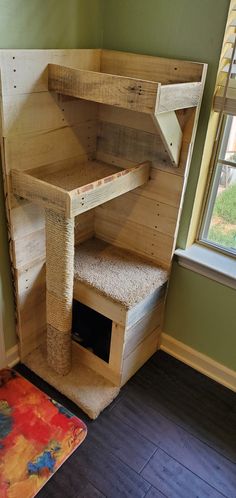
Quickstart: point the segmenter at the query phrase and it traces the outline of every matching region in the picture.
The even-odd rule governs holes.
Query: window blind
[[[229,9],[229,13],[227,21],[226,28],[221,57],[216,90],[213,107],[215,111],[236,115],[236,0],[231,0]]]

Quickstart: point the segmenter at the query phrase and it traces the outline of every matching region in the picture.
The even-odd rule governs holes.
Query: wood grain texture
[[[96,161],[88,161],[82,164],[72,163],[70,168],[67,162],[62,170],[61,162],[52,169],[50,165],[43,168],[25,170],[27,171],[12,170],[12,186],[13,192],[17,195],[27,199],[47,209],[62,213],[68,218],[72,218],[103,203],[135,188],[147,182],[149,175],[149,170],[150,166],[148,162],[132,167],[134,168],[120,169],[111,165]]]
[[[101,71],[104,72],[151,80],[166,84],[201,81],[201,78],[204,64],[200,63],[195,63],[181,60],[169,59],[144,55],[108,50],[103,50],[101,58]]]
[[[162,85],[160,89],[159,96],[159,100],[157,104],[156,111],[158,113],[167,112],[185,108],[193,107],[197,106],[199,99],[201,95],[202,87],[202,82],[194,82],[190,83],[186,83],[167,85]]]
[[[114,385],[119,386],[120,384],[121,377],[120,373],[115,370],[106,362],[85,348],[75,341],[74,342],[74,346],[79,353],[79,361],[98,373],[103,377],[111,381]]]
[[[129,78],[122,76],[107,74],[100,72],[81,70],[57,65],[49,64],[48,70],[49,74],[48,84],[51,91],[55,91],[59,93],[95,102],[133,110],[145,113],[154,112],[157,97],[159,89],[158,83],[151,81],[147,81],[135,78]]]
[[[53,94],[45,91],[46,92],[38,92],[30,94],[18,94],[14,96],[5,96],[3,100],[2,115],[2,133],[4,137],[8,137],[20,134],[31,133],[36,133],[40,131],[48,131],[68,126],[75,126],[96,120],[97,116],[97,105],[93,103]],[[37,119],[34,118],[37,114]]]
[[[124,221],[123,217],[115,216],[111,216],[106,212],[103,217],[101,211],[98,218],[95,213],[95,231],[96,237],[122,248],[127,249],[147,258],[168,269],[169,268],[172,255],[174,243],[173,237],[160,232],[156,229],[152,229],[145,227],[145,225],[138,224],[128,220]]]
[[[158,202],[158,199],[150,199],[142,195],[142,188],[140,188],[133,195],[131,192],[113,200],[108,203],[105,203],[96,208],[96,217],[104,216],[105,214],[116,217],[116,213],[119,213],[119,217],[124,219],[124,225],[127,219],[141,225],[143,225],[149,228],[156,229],[160,232],[172,236],[174,235],[176,227],[176,223],[178,215],[178,209],[168,204]]]
[[[118,397],[112,404],[96,421],[90,422],[79,408],[23,366],[16,367],[19,371],[52,397],[86,421],[90,435],[85,442],[59,470],[39,493],[40,498],[56,497],[62,495],[72,498],[94,498],[104,496],[111,498],[129,497],[168,498],[194,498],[199,497],[218,498],[222,497],[231,498],[235,495],[235,474],[229,474],[229,469],[236,469],[231,457],[236,456],[235,443],[232,437],[235,432],[236,413],[235,406],[235,394],[162,352],[158,352],[133,378],[122,390]],[[202,430],[203,419],[210,421],[209,414],[213,415],[210,423],[206,426],[204,436]],[[188,415],[188,424],[183,429],[181,415],[184,421]],[[182,408],[178,419],[176,417],[178,406]],[[168,411],[165,403],[169,397]],[[222,440],[218,439],[221,428]],[[222,451],[229,456],[225,458]],[[201,410],[202,418],[198,418]]]
[[[183,467],[175,460],[158,448],[155,454],[145,468],[141,475],[166,496],[169,498],[181,498],[185,496],[189,498],[198,498],[199,496],[203,496],[207,498],[219,498],[223,495],[200,479],[187,469]]]
[[[121,385],[124,385],[136,372],[157,350],[159,345],[159,340],[161,332],[160,329],[156,329],[139,344],[136,347],[124,360],[123,363],[122,372]]]
[[[99,70],[100,66],[100,59],[101,51],[98,49],[89,50],[85,49],[53,49],[47,50],[27,49],[23,50],[13,49],[1,50],[0,56],[1,74],[1,90],[2,96],[8,95],[27,94],[38,92],[48,91],[48,69],[47,67],[49,63],[65,64],[66,63],[70,66],[77,68],[82,68],[86,70]]]
[[[177,117],[175,111],[170,111],[158,114],[157,110],[153,116],[154,122],[163,142],[166,151],[170,159],[172,165],[178,167],[179,163],[181,149],[183,136],[181,128]]]
[[[196,112],[177,110],[176,114],[183,138],[179,167],[174,168],[148,113],[153,105],[153,89],[158,87],[157,81],[165,85],[185,85],[189,92],[188,105],[193,104],[195,88],[193,83],[204,82],[205,65],[110,51],[77,50],[4,50],[0,52],[2,87],[1,105],[3,115],[1,124],[3,137],[2,144],[5,190],[7,195],[8,217],[10,230],[11,252],[17,288],[21,289],[22,295],[17,292],[18,312],[18,322],[25,333],[24,351],[34,347],[44,334],[43,318],[37,326],[32,311],[27,311],[27,303],[34,305],[39,302],[38,312],[44,317],[40,292],[44,293],[44,276],[36,285],[33,278],[29,280],[29,289],[25,289],[18,280],[20,274],[45,261],[44,218],[42,209],[14,196],[10,180],[11,170],[25,171],[30,168],[54,167],[55,163],[70,165],[76,159],[79,163],[96,158],[121,168],[133,167],[138,163],[151,160],[152,166],[149,183],[135,190],[123,205],[124,198],[114,205],[86,215],[76,220],[75,236],[78,243],[98,233],[105,240],[135,251],[146,258],[169,268],[175,241],[184,184],[184,177],[188,170],[199,107]],[[112,72],[117,76],[112,81],[147,80],[144,93],[137,96],[138,108],[142,113],[98,104],[48,92],[48,64],[53,64],[72,67],[76,70],[105,72],[110,82]],[[175,99],[167,89],[162,96],[162,104],[171,107],[180,105],[179,87],[175,86]],[[119,310],[111,310],[118,323],[122,314]],[[132,87],[129,93],[137,95],[137,87]],[[32,323],[32,338],[28,335]],[[144,214],[150,210],[150,218]],[[127,105],[132,107],[133,103],[129,101]],[[103,303],[105,311],[108,303]],[[120,213],[117,217],[114,210]],[[97,124],[98,116],[101,124]]]
[[[75,67],[91,70],[100,70],[100,50],[0,50],[1,78],[1,107],[2,151],[5,188],[7,199],[13,270],[15,279],[18,325],[18,332],[22,357],[36,347],[41,340],[45,331],[45,273],[41,272],[41,277],[36,275],[39,269],[32,273],[32,268],[43,265],[45,258],[45,245],[44,214],[40,208],[13,196],[10,176],[11,168],[23,169],[34,166],[39,166],[55,161],[70,160],[74,155],[85,158],[94,154],[96,139],[96,124],[97,106],[88,102],[79,103],[68,97],[54,97],[48,91],[48,76],[47,66],[49,62],[63,64],[67,61]],[[82,223],[77,232],[77,242],[92,234],[91,223],[89,228]]]
[[[4,143],[6,162],[6,172],[9,173],[11,169],[15,168],[18,170],[25,170],[70,159],[76,156],[81,156],[85,154],[90,157],[94,154],[96,146],[96,123],[92,121],[72,127],[64,126],[60,128],[47,131],[23,135],[14,135],[4,139]]]

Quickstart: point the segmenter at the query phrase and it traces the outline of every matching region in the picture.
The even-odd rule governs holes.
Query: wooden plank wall
[[[196,108],[176,112],[183,132],[183,144],[178,169],[172,166],[163,145],[150,116],[139,113],[103,105],[99,105],[99,128],[97,148],[97,158],[121,166],[130,165],[147,160],[152,161],[152,168],[148,184],[103,205],[95,209],[95,235],[106,241],[133,251],[162,265],[169,269],[174,248],[183,199],[184,188],[190,160],[200,105]],[[102,51],[101,69],[105,72],[159,81],[164,84],[195,81],[205,81],[205,68],[203,64],[180,61],[109,51]]]
[[[184,134],[184,138],[179,168],[171,166],[166,152],[158,136],[150,116],[119,109],[58,95],[48,92],[48,80],[47,67],[49,63],[65,65],[80,69],[93,70],[168,83],[202,81],[205,77],[205,65],[109,51],[108,50],[0,50],[1,84],[1,147],[12,265],[15,283],[15,293],[17,308],[18,333],[20,340],[21,358],[38,345],[44,335],[46,321],[45,312],[45,226],[43,210],[27,201],[13,196],[11,190],[10,173],[12,168],[21,170],[76,158],[80,161],[93,157],[123,167],[151,159],[152,165],[150,180],[147,185],[82,215],[76,219],[75,234],[76,244],[95,235],[105,240],[134,251],[166,267],[170,265],[182,203],[184,186],[192,149],[199,109],[176,112]]]
[[[45,310],[45,231],[44,213],[42,209],[22,199],[16,198],[11,194],[10,173],[12,168],[25,169],[77,157],[79,161],[95,155],[97,130],[96,126],[97,108],[96,104],[66,97],[59,97],[48,92],[47,71],[47,63],[54,63],[70,65],[76,68],[100,70],[100,50],[1,50],[0,55],[1,79],[1,122],[2,134],[1,147],[11,251],[12,266],[15,280],[15,292],[18,322],[17,327],[22,358],[38,344],[44,335],[46,321]],[[75,238],[77,243],[93,236],[94,212],[89,212],[80,217],[80,221],[76,220]]]

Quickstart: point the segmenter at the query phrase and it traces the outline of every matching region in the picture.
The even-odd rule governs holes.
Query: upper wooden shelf
[[[182,131],[175,113],[176,110],[188,108],[197,106],[202,94],[203,82],[196,82],[178,83],[162,85],[161,83],[154,81],[105,73],[79,69],[53,64],[48,64],[48,86],[50,91],[54,91],[66,95],[82,99],[149,114],[151,115],[162,138],[173,165],[178,166],[180,151],[182,143]]]
[[[147,182],[149,177],[149,173],[150,163],[146,162],[130,168],[124,169],[99,161],[89,161],[82,164],[72,160],[64,163],[48,165],[24,171],[16,170],[12,170],[12,187],[14,194],[22,197],[42,206],[63,214],[67,217],[71,218],[140,186]]]

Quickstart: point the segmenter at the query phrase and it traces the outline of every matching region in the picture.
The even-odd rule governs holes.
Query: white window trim
[[[184,250],[179,248],[175,252],[179,265],[190,270],[198,273],[219,283],[227,286],[236,289],[236,260],[230,256],[221,253],[208,247],[196,243]]]

